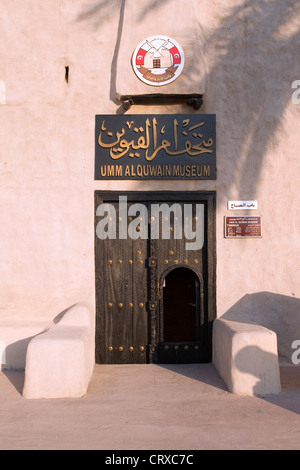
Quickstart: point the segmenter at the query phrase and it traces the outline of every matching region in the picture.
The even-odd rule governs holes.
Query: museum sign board
[[[212,114],[150,115],[124,115],[96,115],[95,128],[95,179],[116,180],[171,179],[216,179],[216,116]]]

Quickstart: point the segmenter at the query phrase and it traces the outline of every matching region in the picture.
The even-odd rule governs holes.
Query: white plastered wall
[[[282,2],[255,0],[246,3],[240,0],[216,1],[187,0],[139,1],[139,17],[130,17],[133,2],[76,0],[17,1],[3,0],[1,7],[1,62],[0,233],[1,258],[0,321],[48,321],[73,304],[82,301],[94,305],[94,189],[189,190],[217,190],[217,315],[233,315],[237,312],[271,319],[282,336],[289,329],[290,333],[285,341],[285,355],[289,355],[289,341],[299,333],[299,224],[297,218],[300,145],[298,135],[300,106],[292,103],[292,82],[300,77],[296,58],[299,50],[299,9],[296,1]],[[218,176],[216,181],[105,181],[94,181],[94,115],[119,112],[118,94],[154,92],[136,78],[128,61],[136,44],[155,32],[174,35],[185,48],[189,66],[182,77],[160,92],[205,92],[205,101],[201,112],[217,114],[217,162]],[[263,239],[229,240],[223,237],[223,217],[228,214],[226,200],[255,199],[263,222]],[[196,111],[184,105],[152,107],[133,106],[128,113],[187,113]],[[65,66],[69,66],[69,83],[65,79]],[[198,71],[187,75],[187,70]]]

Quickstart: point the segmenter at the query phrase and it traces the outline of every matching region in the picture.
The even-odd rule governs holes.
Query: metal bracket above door
[[[161,94],[158,93],[154,94],[128,95],[121,95],[120,99],[122,106],[125,111],[129,110],[132,105],[161,105],[180,104],[185,103],[190,106],[192,106],[195,110],[199,110],[203,103],[203,94]]]

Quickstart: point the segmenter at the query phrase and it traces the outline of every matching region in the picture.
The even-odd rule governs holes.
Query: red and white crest
[[[159,86],[168,84],[175,80],[180,74],[184,66],[184,54],[180,45],[173,39],[167,36],[156,35],[145,39],[135,48],[132,59],[132,64],[134,71],[139,79],[148,84],[154,86]]]

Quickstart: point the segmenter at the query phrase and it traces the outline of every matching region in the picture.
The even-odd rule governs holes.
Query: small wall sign
[[[229,216],[225,216],[225,238],[262,238],[262,220],[261,216],[243,216],[237,217]]]
[[[257,209],[258,207],[257,201],[253,200],[251,201],[228,201],[227,206],[228,210],[250,210]]]
[[[149,37],[140,42],[133,53],[132,62],[132,66],[135,73],[140,80],[149,85],[156,86],[160,86],[168,84],[174,81],[182,72],[184,65],[184,54],[180,45],[173,39],[167,36],[158,35]]]

